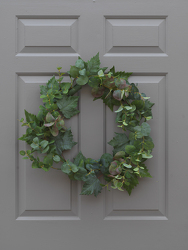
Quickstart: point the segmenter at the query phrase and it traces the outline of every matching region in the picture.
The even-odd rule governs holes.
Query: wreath
[[[31,114],[25,110],[25,118],[19,119],[23,126],[27,126],[26,133],[18,139],[24,141],[32,148],[28,150],[21,150],[20,153],[24,159],[29,159],[32,163],[32,168],[38,168],[48,172],[50,168],[60,170],[67,175],[72,180],[84,181],[81,194],[86,195],[94,194],[96,196],[101,192],[102,188],[110,186],[114,189],[122,191],[126,190],[130,195],[132,190],[139,182],[139,178],[146,177],[151,177],[145,164],[146,159],[152,158],[151,152],[154,146],[150,133],[150,126],[147,122],[152,118],[152,106],[154,105],[144,93],[140,93],[137,84],[129,83],[128,78],[133,73],[126,73],[123,71],[116,72],[114,66],[106,73],[107,68],[100,68],[99,53],[87,62],[86,62],[79,57],[74,66],[70,66],[70,71],[67,72],[70,78],[70,82],[63,82],[63,77],[64,73],[60,73],[61,67],[57,67],[59,79],[52,77],[45,86],[40,86],[40,97],[43,101],[43,105],[39,105],[39,111],[37,115]],[[122,130],[122,133],[116,133],[112,140],[108,142],[113,148],[113,155],[106,153],[101,156],[99,160],[87,158],[80,152],[75,156],[73,162],[63,157],[63,152],[70,149],[77,143],[73,141],[73,136],[70,128],[65,127],[66,120],[78,114],[79,110],[77,109],[79,97],[76,93],[87,83],[91,88],[91,93],[95,100],[100,99],[113,111],[113,106],[118,106],[116,113],[116,121],[118,125]],[[106,184],[100,183],[99,176],[103,175]],[[61,162],[61,169],[54,165]]]

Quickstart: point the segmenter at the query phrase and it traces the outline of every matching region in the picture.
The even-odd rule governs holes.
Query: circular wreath
[[[79,57],[74,66],[70,66],[70,71],[67,72],[70,77],[70,82],[63,82],[63,77],[64,73],[60,73],[61,67],[57,68],[58,70],[59,79],[52,77],[45,86],[40,86],[40,94],[44,104],[39,106],[39,111],[37,115],[31,114],[25,110],[25,122],[23,118],[20,121],[22,125],[27,127],[26,133],[18,139],[26,142],[32,148],[29,150],[21,150],[20,153],[24,159],[29,159],[32,163],[32,168],[39,168],[47,171],[51,168],[60,170],[64,173],[68,175],[71,180],[78,180],[84,182],[81,194],[86,195],[94,194],[96,197],[101,191],[102,187],[106,187],[110,184],[113,189],[117,189],[121,191],[126,190],[130,195],[132,190],[138,183],[138,179],[142,177],[151,177],[145,164],[146,159],[152,158],[151,152],[154,146],[150,133],[150,125],[146,122],[152,118],[152,113],[151,109],[154,104],[150,102],[144,93],[140,93],[137,86],[133,83],[128,83],[128,78],[133,73],[116,72],[113,66],[108,73],[104,73],[107,68],[100,68],[99,53],[87,62],[85,62]],[[91,93],[94,97],[94,100],[101,99],[113,111],[113,106],[118,106],[116,112],[116,120],[123,133],[116,133],[115,137],[108,143],[113,147],[113,155],[106,153],[101,156],[98,160],[86,158],[80,151],[75,157],[73,162],[64,158],[63,153],[65,150],[69,150],[77,143],[73,141],[73,136],[70,128],[65,127],[65,121],[80,112],[77,108],[79,97],[74,95],[87,83],[92,88]],[[99,179],[102,173],[107,184],[102,184]],[[54,167],[54,163],[62,162],[61,168]],[[38,157],[35,152],[45,156],[43,157]]]

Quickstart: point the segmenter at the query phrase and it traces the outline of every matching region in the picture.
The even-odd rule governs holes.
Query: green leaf
[[[113,98],[113,96],[112,92],[108,91],[110,90],[106,88],[104,93],[102,97],[101,97],[103,101],[103,103],[105,103],[111,110],[112,112],[113,110],[113,106],[120,106],[121,104],[121,102]]]
[[[127,168],[132,168],[132,165],[131,165],[124,163],[123,162],[123,166],[125,166]]]
[[[74,159],[74,164],[78,166],[81,160],[85,161],[86,159],[80,151]]]
[[[131,105],[135,105],[137,110],[142,110],[144,108],[145,102],[142,100],[134,100],[131,104]]]
[[[125,188],[129,195],[131,195],[132,189],[134,189],[134,187],[136,187],[139,182],[138,181],[138,177],[134,174],[129,174],[131,175],[131,179],[130,177],[128,183],[126,183],[122,186]]]
[[[78,171],[78,167],[73,163],[71,161],[67,160],[68,163],[72,172],[76,173]]]
[[[48,96],[44,95],[41,95],[40,98],[46,98]]]
[[[128,139],[125,133],[114,133],[117,135],[109,142],[108,143],[108,144],[114,147],[113,154],[115,154],[120,151],[124,151],[125,149],[125,145],[127,144],[128,140]]]
[[[107,168],[113,160],[113,156],[111,154],[107,153],[106,153],[102,155],[100,159],[101,160],[105,160],[105,163],[107,164]]]
[[[67,162],[64,162],[61,166],[61,168],[62,172],[66,174],[70,174],[71,172],[69,165],[68,166]]]
[[[77,78],[79,75],[79,68],[78,68],[75,66],[71,66],[70,71],[70,76],[74,78]]]
[[[39,138],[37,137],[36,136],[33,140],[33,141],[35,144],[39,144]]]
[[[43,149],[48,145],[48,141],[44,140],[41,142],[40,143],[40,144]]]
[[[61,87],[63,94],[67,94],[71,86],[71,83],[69,82],[62,82],[61,85]]]
[[[50,127],[54,125],[54,122],[50,122],[52,123],[47,123],[43,125],[46,127]]]
[[[69,119],[70,118],[75,115],[79,113],[79,109],[78,111],[76,108],[78,104],[78,101],[79,97],[77,96],[68,96],[64,95],[61,100],[59,100],[57,101],[57,105],[65,117]]]
[[[43,121],[45,116],[45,114],[43,110],[39,110],[38,115],[37,113],[37,118],[39,121]]]
[[[104,72],[101,70],[98,71],[98,76],[101,77],[105,76],[104,75]]]
[[[39,168],[39,166],[38,162],[33,162],[32,165],[33,170],[34,169]]]
[[[148,171],[147,167],[144,164],[142,164],[143,168],[140,168],[139,173],[141,177],[149,177],[152,178],[152,177]],[[144,169],[143,169],[144,168]]]
[[[137,167],[132,170],[137,171],[140,169]]]
[[[48,154],[48,155],[44,157],[43,162],[44,164],[51,167],[53,164],[53,154]]]
[[[144,152],[142,155],[143,158],[149,159],[153,157],[151,154]]]
[[[22,150],[18,153],[20,153],[20,155],[24,156],[25,155],[25,151]]]
[[[60,161],[60,157],[57,155],[56,154],[53,158],[53,159],[55,162],[59,162]]]
[[[60,155],[62,154],[62,151],[71,149],[73,146],[77,144],[77,143],[73,141],[73,136],[70,128],[66,130],[65,133],[61,133],[61,134],[59,133],[56,137],[52,138],[55,140],[54,144],[56,147],[57,154]]]
[[[48,146],[41,152],[43,153],[47,153],[48,149],[49,151],[49,146]]]
[[[65,125],[65,123],[63,119],[59,120],[56,124],[56,125],[58,129],[59,130],[63,128],[65,129],[64,123]]]
[[[131,110],[133,108],[130,106],[125,106],[123,107],[127,110]]]
[[[46,86],[47,86],[48,89],[59,90],[59,84],[55,78],[55,76],[53,76],[48,82]]]
[[[120,151],[118,152],[114,155],[113,159],[117,160],[125,156],[125,152],[124,151]]]
[[[67,160],[66,162],[62,164],[61,168],[62,172],[67,173],[65,174],[70,174],[71,172],[76,173],[78,171],[78,167],[73,163],[71,161]]]
[[[99,53],[97,53],[97,55],[90,59],[92,60],[88,61],[88,70],[92,73],[97,73],[99,69],[100,65]]]
[[[95,198],[100,192],[101,194],[102,186],[100,184],[100,182],[98,178],[97,178],[95,174],[91,174],[89,175],[88,176],[87,180],[84,184],[82,190],[81,195],[87,195],[94,194]]]
[[[126,178],[131,178],[131,175],[129,171],[128,170],[125,174]]]
[[[150,97],[143,97],[143,99],[148,100],[146,99],[150,99]]]
[[[125,148],[126,153],[130,155],[132,155],[137,151],[135,146],[133,145],[126,145]]]
[[[52,114],[48,112],[46,116],[46,122],[50,123],[55,121],[55,119],[52,115]]]
[[[76,180],[85,181],[87,180],[87,176],[86,176],[88,172],[87,171],[85,168],[81,167],[79,167],[78,172],[75,173],[74,177]]]
[[[149,117],[146,117],[147,122],[148,121],[152,119],[152,116],[147,116]]]
[[[110,70],[110,72],[113,74],[111,75],[115,75],[115,67],[113,66]]]
[[[121,112],[123,110],[123,106],[121,106],[118,108],[119,109],[114,112],[116,113]]]
[[[137,136],[137,138],[142,138],[144,136],[149,136],[151,129],[149,124],[145,122],[143,122],[141,126],[138,126],[134,127],[134,131],[136,132]]]
[[[28,113],[25,109],[24,112],[25,110],[25,115],[27,123],[29,123],[33,121],[36,121],[34,122],[38,123],[38,119],[37,121],[36,115],[34,115],[30,113]]]
[[[76,83],[79,85],[85,85],[88,81],[89,80],[88,76],[84,75],[86,76],[81,75],[81,76],[77,78]]]
[[[59,134],[59,131],[55,123],[52,128],[50,130],[51,134],[55,137]]]
[[[86,74],[86,69],[83,69],[79,71],[79,74],[83,76],[87,75]]]
[[[83,69],[84,67],[84,61],[82,59],[78,59],[75,64],[76,67],[80,69]]]
[[[68,95],[71,96],[72,96],[82,88],[82,86],[77,84],[75,86],[69,90]]]
[[[27,157],[23,157],[22,159],[29,159],[29,157],[25,156]]]
[[[154,143],[153,143],[151,138],[149,136],[148,139],[144,140],[144,141],[143,145],[146,150],[152,150],[154,147]]]

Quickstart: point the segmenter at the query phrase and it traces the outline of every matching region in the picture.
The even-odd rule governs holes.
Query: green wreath
[[[151,152],[154,146],[150,133],[150,125],[146,122],[152,118],[152,113],[151,109],[154,104],[150,102],[144,93],[140,93],[137,86],[133,83],[128,83],[128,78],[133,73],[116,72],[113,66],[108,73],[104,73],[107,68],[100,68],[99,53],[86,63],[79,57],[74,66],[70,66],[70,71],[67,72],[70,77],[70,82],[63,82],[63,73],[60,72],[61,68],[57,68],[58,70],[59,79],[52,77],[45,86],[40,86],[40,94],[44,104],[39,106],[39,111],[37,115],[29,113],[25,110],[25,115],[26,121],[22,118],[20,121],[22,125],[27,127],[26,133],[18,139],[26,142],[32,148],[29,150],[21,150],[20,153],[24,159],[29,159],[32,163],[32,168],[39,168],[47,171],[51,168],[60,170],[64,173],[68,175],[71,180],[76,180],[84,182],[81,194],[86,195],[94,194],[96,197],[101,191],[102,187],[108,187],[109,183],[113,189],[117,189],[121,191],[126,190],[130,195],[132,190],[138,183],[139,178],[144,177],[151,177],[145,164],[146,159],[152,158]],[[94,100],[101,99],[113,111],[113,106],[118,106],[116,119],[118,126],[122,129],[122,133],[116,133],[115,137],[108,143],[113,147],[113,155],[106,153],[101,156],[98,160],[86,158],[80,151],[75,157],[73,162],[64,158],[63,153],[65,150],[69,150],[77,143],[73,141],[73,136],[70,128],[66,128],[65,123],[66,120],[79,113],[77,108],[79,97],[74,95],[87,83],[92,88],[91,93],[94,97]],[[99,179],[101,173],[104,177],[106,184],[102,184]],[[62,162],[61,168],[54,167],[54,163]],[[44,157],[38,157],[35,152],[44,155]]]

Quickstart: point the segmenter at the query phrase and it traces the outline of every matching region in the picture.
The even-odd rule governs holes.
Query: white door
[[[188,37],[187,27],[188,19],[188,2],[184,0],[137,0],[133,1],[125,0],[51,0],[47,1],[43,0],[0,0],[0,72],[1,80],[0,103],[1,110],[0,155],[0,249],[5,250],[57,250],[61,249],[70,250],[124,249],[157,250],[186,250],[188,243],[188,203],[187,194],[188,186],[187,161],[188,129],[187,98],[188,89],[187,78],[188,52],[187,53]],[[62,172],[53,170],[46,172],[31,168],[30,162],[22,160],[19,152],[25,145],[16,139],[24,132],[17,119],[23,117],[24,109],[32,113],[37,113],[40,102],[39,93],[39,85],[45,84],[55,71],[57,66],[61,66],[66,73],[79,55],[86,61],[96,54],[100,53],[101,66],[110,68],[114,65],[118,71],[134,72],[129,81],[139,83],[139,88],[148,95],[155,104],[153,110],[154,118],[150,123],[155,146],[152,159],[148,161],[148,167],[153,178],[143,178],[130,196],[125,192],[103,190],[99,197],[79,195],[82,183],[72,182]],[[93,103],[89,87],[85,87],[81,92],[79,107],[81,112],[70,121],[75,140],[79,143],[66,155],[72,159],[81,150],[85,156],[98,159],[103,153],[113,151],[107,142],[112,139],[117,128],[114,119],[115,115],[99,101]]]

